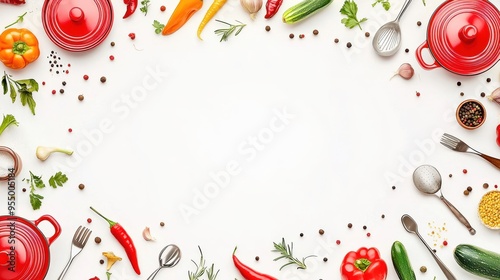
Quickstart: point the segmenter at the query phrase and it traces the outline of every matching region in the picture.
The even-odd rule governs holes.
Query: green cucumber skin
[[[487,250],[478,247],[473,245],[467,244],[460,244],[455,247],[454,253],[454,257],[459,266],[465,270],[477,276],[482,277],[488,279],[496,280],[500,280],[500,254]]]
[[[391,258],[395,269],[398,276],[400,280],[417,280],[413,269],[411,265],[408,257],[407,252],[403,244],[399,241],[395,241],[391,248]]]
[[[283,14],[282,18],[284,23],[290,24],[298,22],[303,20],[315,14],[321,10],[325,8],[333,2],[333,0],[305,0],[287,9]]]

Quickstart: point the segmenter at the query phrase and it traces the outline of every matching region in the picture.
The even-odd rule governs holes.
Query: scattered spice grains
[[[300,233],[299,236],[302,237],[305,235],[302,233]]]
[[[463,169],[462,173],[463,171],[463,174],[467,174],[468,170],[467,172],[467,169]]]
[[[425,266],[421,266],[419,270],[421,270],[419,271],[423,273],[427,272],[427,267]]]
[[[392,189],[395,190],[396,188],[396,186],[392,186]]]
[[[492,82],[491,81],[491,78],[487,78],[486,81],[488,83]]]
[[[417,21],[417,26],[421,26],[422,25],[421,21]]]
[[[100,78],[100,82],[103,83],[105,83],[106,82],[106,78],[107,77],[103,76]]]
[[[97,236],[97,237],[94,238],[94,240],[96,244],[100,244],[102,240],[101,239],[101,238]]]
[[[316,29],[314,29],[312,33],[314,34],[312,35],[318,35],[319,33],[320,32]]]
[[[337,38],[335,38],[334,41],[334,43],[339,43],[339,39]]]
[[[89,76],[85,74],[84,76],[83,74],[83,79],[86,80],[90,79],[89,78]]]
[[[363,230],[366,230],[367,228],[367,226],[365,224],[363,227]]]
[[[289,36],[290,39],[293,39],[294,38],[294,34],[292,33],[290,33]]]
[[[113,55],[110,55],[109,58],[112,62],[115,58]]]
[[[165,223],[164,222],[160,222],[160,226],[163,227],[165,226]]]
[[[160,5],[160,11],[162,12],[166,11],[166,6],[162,5],[161,7]]]
[[[98,262],[102,265],[102,263],[103,265],[105,261],[102,259]]]
[[[68,128],[68,132],[71,133],[73,131],[72,128]]]
[[[326,258],[325,256],[323,259],[324,262],[327,262],[328,260],[327,256]]]
[[[319,232],[320,235],[322,235],[326,232],[322,229],[320,229]]]
[[[459,80],[457,83],[457,86],[461,86],[461,82]]]
[[[428,236],[430,236],[433,240],[433,246],[435,247],[439,245],[442,246],[444,240],[447,240],[444,236],[445,233],[447,233],[446,222],[441,225],[437,225],[433,222],[429,222],[428,225],[429,229]]]
[[[347,227],[348,225],[348,228],[352,228],[353,224],[352,226],[352,223],[348,223]]]
[[[417,91],[416,94],[417,97],[420,97],[421,93]]]
[[[81,184],[78,185],[78,187],[81,191],[82,190],[85,188],[85,185],[81,183]]]
[[[131,40],[134,40],[136,37],[135,33],[129,33],[128,35]]]
[[[448,175],[450,179],[451,178],[452,178],[453,175],[451,173]]]
[[[483,186],[484,189],[486,189],[490,186],[489,185],[488,183],[484,183]]]
[[[268,24],[265,28],[265,29],[268,33],[271,29],[271,28]]]
[[[340,240],[336,240],[336,244],[339,245],[341,244],[341,241]]]
[[[347,48],[351,48],[352,46],[352,44],[353,43],[349,42],[346,44]]]
[[[467,189],[467,191],[471,192],[473,190],[471,186],[468,186]]]
[[[460,92],[460,96],[464,96],[464,92]]]
[[[487,96],[486,95],[485,92],[481,92],[480,96],[483,97]]]
[[[369,32],[365,32],[365,37],[368,37],[366,38],[370,37],[370,33]]]
[[[405,53],[409,53],[409,49],[407,47],[405,50]]]
[[[113,40],[110,44],[111,47],[114,47],[115,46],[115,42]]]
[[[84,95],[80,94],[79,96],[78,94],[78,99],[79,101],[83,101],[84,99]]]
[[[87,223],[91,223],[92,221],[92,219],[91,218],[87,218]]]
[[[463,194],[467,196],[467,194],[468,196],[470,192],[467,190],[465,190],[464,189]]]
[[[306,36],[304,34],[300,34],[299,37],[301,39],[302,39]]]
[[[61,63],[61,58],[57,53],[56,51],[51,51],[48,57],[47,55],[48,60],[49,59],[48,63],[50,66],[49,72],[53,72],[53,70],[54,68],[59,69],[61,69],[65,66]],[[58,70],[54,72],[56,72],[56,74],[59,74],[61,72]],[[66,73],[67,70],[62,70],[62,72]],[[71,64],[68,64],[68,68],[70,65]]]

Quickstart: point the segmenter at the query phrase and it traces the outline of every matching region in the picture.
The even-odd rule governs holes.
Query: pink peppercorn
[[[87,220],[87,223],[91,223],[92,221],[91,217],[90,219],[89,217]]]
[[[42,81],[42,85],[45,85],[46,84],[45,81]]]
[[[463,173],[466,174],[467,174],[467,169],[463,169]]]
[[[88,75],[84,75],[83,78],[84,80],[88,80],[89,78],[89,76]]]
[[[160,11],[164,12],[166,9],[167,8],[163,5],[161,6],[160,7]]]
[[[444,247],[445,246],[449,245],[448,244],[448,243],[445,239],[443,242]]]
[[[52,94],[56,94],[56,90],[52,90]]]
[[[340,240],[336,240],[336,244],[339,245],[341,244],[341,241]]]
[[[109,58],[112,62],[115,58],[113,55],[110,55]]]
[[[371,236],[371,233],[368,233],[366,234],[368,238],[369,237]]]
[[[69,132],[71,133],[73,131],[72,128],[69,128],[68,131]]]
[[[135,39],[135,33],[129,33],[128,35],[132,41],[133,40]]]

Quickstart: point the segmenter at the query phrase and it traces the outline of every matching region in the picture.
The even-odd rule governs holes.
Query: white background
[[[477,205],[482,195],[499,183],[500,171],[481,158],[448,150],[439,143],[440,134],[448,131],[485,153],[500,158],[500,151],[495,142],[500,106],[480,96],[481,92],[490,93],[500,85],[498,64],[482,75],[466,77],[453,74],[441,68],[428,71],[421,69],[415,58],[415,49],[426,40],[426,28],[432,13],[443,1],[413,1],[400,21],[404,39],[401,50],[391,58],[378,57],[371,46],[371,38],[382,24],[395,18],[403,1],[393,1],[389,13],[367,1],[359,1],[358,18],[369,18],[362,28],[348,29],[340,23],[342,1],[336,1],[312,18],[295,25],[285,25],[280,18],[283,11],[298,1],[286,0],[277,15],[269,20],[264,19],[265,8],[252,21],[236,0],[230,0],[214,18],[233,23],[238,20],[248,24],[239,35],[221,43],[213,31],[225,26],[213,20],[204,29],[202,42],[196,36],[196,29],[211,2],[207,1],[184,27],[170,36],[156,35],[151,24],[156,19],[165,24],[177,1],[153,1],[146,17],[138,11],[124,21],[125,5],[120,1],[113,1],[115,18],[111,34],[97,48],[81,53],[64,52],[49,40],[41,24],[41,2],[35,1],[19,7],[2,4],[0,10],[0,26],[5,26],[27,10],[25,21],[15,26],[29,28],[38,36],[42,53],[36,62],[19,71],[2,68],[17,79],[32,78],[47,83],[34,95],[37,105],[35,117],[18,102],[12,104],[8,96],[1,97],[0,113],[15,115],[20,127],[10,127],[0,136],[0,143],[15,150],[22,157],[23,169],[17,179],[18,193],[17,215],[33,220],[45,214],[52,215],[62,226],[62,235],[50,246],[51,258],[47,279],[56,279],[66,263],[73,233],[80,224],[90,227],[103,240],[100,245],[91,240],[74,262],[65,279],[88,279],[95,276],[105,279],[105,265],[98,264],[103,251],[112,251],[125,259],[112,268],[112,280],[145,279],[157,266],[157,253],[168,244],[177,244],[183,252],[183,259],[175,268],[162,270],[156,279],[185,279],[199,258],[199,245],[208,263],[221,270],[217,279],[242,278],[232,264],[231,255],[236,245],[239,259],[257,270],[285,280],[306,279],[340,280],[339,267],[345,253],[363,246],[378,248],[389,267],[388,279],[397,279],[390,257],[390,245],[397,239],[406,246],[418,279],[446,279],[418,237],[407,233],[400,223],[400,216],[408,212],[417,222],[421,233],[459,280],[475,278],[457,265],[452,254],[455,245],[467,242],[499,253],[498,232],[484,228],[477,217]],[[437,197],[419,193],[412,183],[411,174],[420,164],[432,164],[443,176],[443,193],[468,219],[478,232],[472,237]],[[63,188],[38,190],[45,197],[41,210],[31,210],[28,193],[20,192],[30,171],[47,179],[58,170],[66,173],[70,180]],[[110,234],[106,222],[89,210],[93,206],[111,219],[120,222],[133,238],[138,251],[142,276],[135,275],[123,250]],[[470,131],[461,128],[453,117],[456,106],[468,97],[478,99],[487,107],[487,121],[480,129]],[[307,259],[308,269],[300,272],[289,266],[280,271],[283,260],[274,262],[273,242],[280,242],[282,238],[294,244],[295,255],[300,258],[314,253],[318,257]],[[43,163],[35,158],[36,146],[59,146],[74,149],[74,155],[55,154]],[[49,51],[57,51],[63,64],[71,64],[68,75],[49,72]],[[415,76],[409,81],[391,76],[404,61],[415,67]],[[157,241],[146,243],[141,234],[147,225]],[[229,164],[234,172],[214,189],[215,177],[223,178]],[[446,228],[439,237],[429,235],[433,226]],[[51,226],[43,223],[39,226],[48,237],[52,234]],[[468,197],[462,193],[468,185],[474,188]],[[7,212],[5,187],[1,204]],[[65,93],[52,95],[50,91],[64,88]],[[418,271],[423,264],[429,269],[424,275]],[[137,35],[133,41],[127,36],[131,31]],[[107,77],[107,83],[98,82],[101,76]],[[482,188],[483,182],[491,185],[487,191]],[[77,100],[79,94],[86,96],[83,102]],[[78,188],[80,182],[86,186],[82,192]],[[153,85],[144,90],[144,81]],[[285,122],[277,116],[287,114]],[[168,8],[160,13],[160,5]],[[449,246],[440,246],[445,239]]]

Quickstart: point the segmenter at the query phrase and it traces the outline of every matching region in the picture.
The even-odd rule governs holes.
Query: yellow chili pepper
[[[203,4],[203,0],[180,0],[180,1],[173,12],[169,20],[165,26],[162,30],[162,35],[169,35],[175,32],[181,28],[190,18],[194,13],[201,9]]]
[[[202,32],[207,23],[211,20],[218,11],[224,6],[227,1],[228,0],[214,0],[213,2],[207,11],[197,30],[197,35],[200,40],[202,40],[201,35]]]

